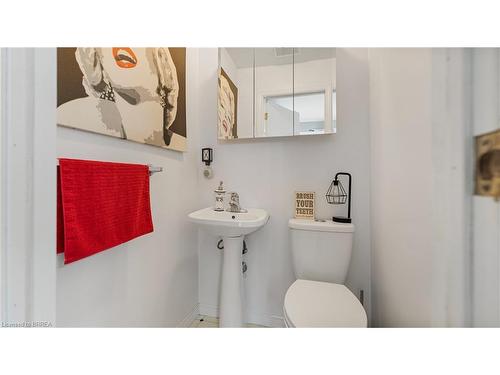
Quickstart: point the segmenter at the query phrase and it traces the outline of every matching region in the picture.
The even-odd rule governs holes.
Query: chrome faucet
[[[242,212],[245,210],[242,210],[239,201],[239,197],[238,193],[235,192],[231,192],[230,194],[229,207],[227,211],[232,212]]]

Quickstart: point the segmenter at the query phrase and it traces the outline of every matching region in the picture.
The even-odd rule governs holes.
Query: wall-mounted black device
[[[211,148],[203,148],[202,151],[202,160],[208,167],[213,161],[213,149]]]

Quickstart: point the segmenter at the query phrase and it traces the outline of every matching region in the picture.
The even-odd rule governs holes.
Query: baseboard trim
[[[219,317],[219,310],[217,306],[213,306],[213,305],[199,303],[199,313],[200,315],[204,315],[212,317]]]
[[[200,308],[198,302],[193,308],[182,320],[177,326],[179,328],[189,328],[200,313]]]
[[[281,316],[269,314],[265,314],[253,311],[247,311],[246,316],[245,323],[249,323],[273,328],[285,328],[285,323],[284,318]],[[219,317],[219,311],[218,307],[212,305],[199,303],[199,314],[208,316],[213,317]]]
[[[286,327],[284,319],[282,316],[266,314],[259,313],[254,311],[249,311],[246,317],[247,323],[255,324],[267,327],[274,328],[284,328]]]

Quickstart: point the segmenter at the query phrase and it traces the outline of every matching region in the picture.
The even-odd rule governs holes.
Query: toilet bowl
[[[325,328],[330,327],[367,327],[367,317],[364,309],[360,302],[346,286],[339,284],[299,279],[295,281],[287,291],[283,308],[286,326],[293,328],[307,327],[312,328],[321,327]]]
[[[351,258],[354,225],[350,223],[338,223],[331,221],[321,221],[290,219],[289,224],[291,239],[291,249],[294,272],[297,279],[290,287],[286,293],[283,309],[286,327],[367,327],[367,315],[362,305],[355,295],[344,285]]]

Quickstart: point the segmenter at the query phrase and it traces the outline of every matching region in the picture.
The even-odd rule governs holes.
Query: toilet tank
[[[294,219],[289,219],[289,225],[291,236],[291,249],[294,271],[296,278],[300,279],[320,281],[342,284],[344,284],[349,266],[351,257],[354,229],[354,224],[337,223],[330,220],[326,221],[321,221]]]

